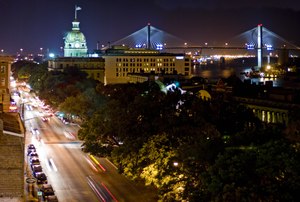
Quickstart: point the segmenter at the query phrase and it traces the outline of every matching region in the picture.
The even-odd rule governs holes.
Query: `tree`
[[[140,177],[145,180],[146,185],[153,185],[159,189],[161,197],[160,201],[177,201],[182,200],[182,194],[185,186],[186,178],[183,174],[181,162],[178,162],[178,158],[176,152],[175,145],[177,145],[176,140],[164,133],[153,136],[149,139],[139,151],[139,162],[141,170]]]
[[[260,146],[254,147],[229,148],[222,154],[220,154],[215,164],[210,167],[207,173],[203,174],[203,188],[209,194],[206,200],[211,201],[221,200],[222,201],[298,201],[299,185],[300,181],[299,174],[300,162],[299,153],[284,140],[277,140],[275,141],[270,141]]]

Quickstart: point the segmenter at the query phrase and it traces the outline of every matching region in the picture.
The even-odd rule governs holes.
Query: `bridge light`
[[[156,47],[157,50],[162,50],[163,49],[163,45],[161,44],[157,44]]]
[[[49,53],[49,57],[52,58],[56,57],[55,56],[55,54],[53,53]]]
[[[273,50],[273,49],[272,45],[268,44],[265,44],[265,46],[267,49],[268,50]]]
[[[249,50],[253,50],[255,46],[255,45],[251,43],[251,44],[246,43],[245,45],[248,51]]]

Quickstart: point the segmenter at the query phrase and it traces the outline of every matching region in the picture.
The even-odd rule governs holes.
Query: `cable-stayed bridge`
[[[300,47],[290,42],[282,37],[262,26],[261,24],[253,28],[242,33],[227,40],[227,43],[218,45],[211,46],[207,44],[200,45],[198,44],[192,43],[188,40],[182,39],[157,28],[148,24],[148,25],[137,31],[123,38],[116,41],[110,43],[110,45],[126,45],[131,48],[147,48],[160,50],[165,49],[200,48],[206,49],[204,48],[237,49],[256,49],[258,45],[259,27],[261,27],[262,48],[270,50],[282,49],[283,48],[289,49],[300,50]]]
[[[161,30],[148,24],[148,25],[137,31],[121,39],[116,41],[109,44],[109,46],[114,45],[125,45],[131,48],[142,48],[159,50],[167,52],[170,52],[178,50],[183,51],[196,51],[201,53],[207,50],[234,50],[245,53],[246,51],[256,54],[258,61],[258,67],[261,67],[262,56],[268,54],[272,51],[278,51],[282,50],[295,51],[300,53],[300,47],[292,43],[280,36],[264,27],[260,23],[258,26],[244,32],[227,40],[228,42],[223,44],[217,45],[210,45],[206,43],[203,45],[192,44],[192,43],[168,33]],[[109,47],[104,47],[105,49]]]

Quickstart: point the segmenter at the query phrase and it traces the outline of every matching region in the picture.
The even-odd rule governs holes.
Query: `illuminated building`
[[[71,57],[61,57],[59,58],[54,58],[48,61],[48,68],[51,72],[51,70],[58,71],[62,71],[67,68],[70,67],[77,67],[82,71],[86,72],[88,75],[88,77],[99,81],[103,83],[104,83],[104,59],[102,58],[88,57],[81,58]]]
[[[105,50],[97,50],[95,54],[91,57],[87,54],[86,41],[84,35],[79,30],[79,23],[77,20],[77,7],[75,7],[75,19],[73,22],[73,26],[72,31],[69,32],[65,38],[64,57],[53,58],[48,61],[48,66],[49,70],[63,71],[65,68],[72,67],[77,67],[88,74],[88,77],[99,81],[105,84],[112,84],[134,82],[140,82],[148,79],[144,75],[146,73],[166,75],[176,74],[186,76],[191,76],[192,57],[181,53],[176,54],[174,53],[162,53],[161,50],[152,50],[149,45],[145,48],[129,48],[126,46],[115,45]],[[150,26],[148,26],[148,36],[147,40],[150,45],[150,36],[149,32]],[[140,77],[136,75],[139,74],[144,78],[140,81]]]
[[[10,81],[11,63],[13,62],[13,58],[9,56],[0,56],[0,92],[1,96],[0,98],[1,112],[9,112],[10,104]]]
[[[80,10],[81,10],[81,8],[76,6],[75,9],[75,18],[73,22],[72,23],[72,31],[69,31],[64,38],[64,57],[87,57],[87,50],[88,52],[86,41],[84,34],[80,31],[79,24],[79,22],[77,18],[77,11]]]
[[[2,56],[1,54],[0,59],[0,109],[0,162],[0,193],[1,201],[22,201],[24,194],[24,140],[25,128],[22,122],[20,115],[16,112],[12,113],[10,109],[11,105],[10,92],[10,77],[11,63],[13,62],[13,58],[9,56]]]
[[[145,81],[136,75],[141,75],[149,73],[165,75],[176,74],[187,76],[187,77],[191,75],[191,57],[184,54],[166,53],[162,53],[157,50],[145,49],[132,49],[125,46],[114,46],[106,50],[99,55],[105,59],[105,84],[127,83],[130,82],[140,82]],[[132,78],[138,78],[135,80]]]
[[[79,26],[79,22],[77,19],[77,11],[82,9],[79,7],[75,6],[75,20],[71,23],[73,24],[72,31],[68,32],[64,39],[65,46],[64,47],[64,57],[53,58],[48,61],[48,69],[51,71],[62,71],[69,67],[77,67],[82,71],[87,73],[88,77],[99,81],[103,83],[104,81],[104,59],[102,58],[88,57],[87,50],[86,40],[84,34],[80,31]]]

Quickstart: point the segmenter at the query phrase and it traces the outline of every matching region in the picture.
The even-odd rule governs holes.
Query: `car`
[[[48,117],[43,116],[42,118],[41,116],[41,118],[43,122],[47,122],[49,120]]]
[[[39,135],[40,133],[38,129],[36,128],[32,128],[32,131],[31,131],[33,135]]]
[[[31,166],[32,172],[34,177],[36,177],[36,174],[40,172],[43,172],[42,166],[40,165],[33,165]]]
[[[42,196],[45,201],[49,196],[55,195],[54,190],[51,184],[43,184],[40,189],[41,193],[42,191]]]
[[[50,195],[46,197],[45,196],[46,202],[58,202],[58,199],[56,195]]]
[[[27,156],[29,156],[32,152],[36,152],[36,149],[34,148],[30,149],[27,149]]]
[[[68,124],[70,124],[70,120],[68,118],[64,118],[63,117],[62,122],[67,125]]]
[[[48,183],[47,178],[47,177],[44,172],[37,172],[36,174],[35,172],[35,177],[37,180],[37,184],[47,184]]]
[[[29,144],[27,147],[27,149],[35,149],[35,146],[33,144]]]
[[[40,165],[40,161],[39,158],[35,157],[34,157],[30,159],[30,164],[31,166],[36,165]]]
[[[38,153],[36,152],[32,152],[27,155],[31,158],[35,157],[38,158]]]

